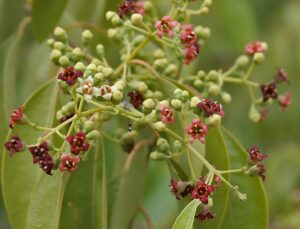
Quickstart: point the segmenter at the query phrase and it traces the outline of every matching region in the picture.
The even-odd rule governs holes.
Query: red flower
[[[9,141],[5,142],[4,147],[5,145],[6,151],[7,149],[10,153],[10,157],[12,157],[15,153],[20,152],[23,150],[24,146],[23,142],[21,140],[18,136],[13,136]]]
[[[274,80],[279,83],[280,82],[285,82],[289,83],[290,82],[287,74],[284,70],[285,69],[278,69],[278,70],[277,72]]]
[[[282,111],[285,111],[287,107],[291,104],[292,100],[292,96],[291,92],[286,92],[285,94],[280,96],[278,102],[279,100],[279,103],[282,109]]]
[[[199,108],[203,111],[206,117],[210,116],[214,114],[217,114],[221,116],[222,118],[224,115],[224,111],[221,105],[208,98],[202,100],[198,103],[197,106]]]
[[[260,52],[261,53],[265,51],[265,49],[262,44],[263,43],[259,41],[255,41],[251,43],[248,43],[245,48],[245,50],[247,54],[252,56],[256,53]]]
[[[70,143],[71,149],[71,153],[78,155],[81,151],[84,152],[88,150],[90,145],[86,139],[86,136],[84,132],[83,131],[79,131],[75,136],[71,135],[66,138],[66,141]]]
[[[130,102],[134,107],[134,108],[138,109],[142,104],[144,100],[143,95],[138,92],[134,91],[132,91],[128,93],[128,95],[130,98]]]
[[[192,61],[196,59],[200,51],[200,47],[198,43],[192,43],[194,44],[189,44],[185,46],[184,50],[185,58],[185,64],[189,65]]]
[[[161,106],[160,107],[160,111],[162,118],[162,122],[165,123],[174,123],[174,112],[169,108],[163,105]]]
[[[204,144],[205,142],[205,136],[208,132],[208,126],[202,123],[200,119],[194,119],[192,122],[191,126],[187,127],[186,129],[186,133],[191,136],[191,138],[190,142],[192,143],[197,139],[202,143]]]
[[[180,38],[183,43],[188,44],[192,44],[197,43],[198,39],[194,31],[193,32],[193,27],[189,24],[184,24],[181,29]]]
[[[71,86],[75,84],[78,77],[81,77],[83,75],[81,71],[76,71],[73,66],[71,66],[67,67],[64,71],[65,72],[59,73],[58,78],[59,79],[66,82],[69,86]]]
[[[51,172],[54,166],[54,163],[52,158],[48,153],[43,159],[39,161],[40,168],[44,171],[47,173],[45,174],[52,175],[52,173]]]
[[[66,154],[62,154],[60,159],[61,159],[59,166],[60,171],[63,172],[67,171],[72,172],[76,171],[78,168],[78,163],[80,162],[80,158],[78,156],[72,157],[70,155]]]
[[[276,88],[276,84],[272,82],[270,83],[266,85],[267,84],[262,84],[260,85],[260,89],[262,93],[263,99],[264,102],[268,101],[270,98],[275,99],[277,99],[278,96]]]
[[[26,117],[23,112],[24,108],[23,106],[22,106],[18,108],[11,113],[9,121],[9,126],[12,130],[14,126],[16,124],[22,124],[25,120]]]
[[[177,181],[176,179],[171,179],[170,185],[170,190],[175,196],[177,200],[181,199],[190,194],[191,194],[194,188],[193,185],[192,186],[190,182]]]
[[[256,163],[261,161],[265,159],[266,157],[267,159],[267,155],[261,152],[260,151],[258,147],[256,146],[254,146],[248,150],[247,151],[249,155],[249,161],[253,163]]]
[[[126,0],[121,4],[119,4],[118,11],[118,13],[120,17],[124,17],[124,16],[129,14],[133,12],[136,13],[140,14],[144,14],[144,2],[142,1],[134,1]]]
[[[169,35],[167,36],[172,37],[176,34],[175,33],[173,30],[175,27],[179,25],[179,23],[171,18],[170,16],[164,16],[158,21],[156,21],[155,26],[155,27],[157,30],[157,34],[160,38],[164,35]]]
[[[204,181],[200,181],[198,182],[197,182],[195,187],[193,191],[192,192],[192,198],[195,199],[199,199],[203,204],[207,204],[208,203],[208,199],[209,197],[215,190],[214,186],[206,184]]]
[[[35,146],[29,147],[29,151],[30,151],[33,157],[33,162],[34,164],[39,163],[44,160],[48,155],[49,157],[49,150],[48,143],[46,142],[44,142],[39,145],[40,146]]]
[[[201,221],[208,220],[215,218],[215,214],[210,211],[209,209],[206,209],[204,210],[199,214],[195,216],[195,220],[196,219]]]

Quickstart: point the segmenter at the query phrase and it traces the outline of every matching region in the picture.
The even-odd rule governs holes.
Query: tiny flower
[[[62,154],[60,159],[61,159],[59,166],[60,171],[63,172],[67,171],[72,172],[76,171],[78,168],[78,163],[80,162],[80,158],[78,156],[72,157],[70,155],[66,154]]]
[[[196,59],[200,51],[200,47],[198,43],[194,43],[191,45],[186,45],[184,49],[185,59],[185,64],[189,65],[192,61]]]
[[[99,96],[101,96],[106,100],[110,100],[112,96],[113,92],[117,90],[118,89],[114,86],[113,86],[104,85],[100,87]]]
[[[40,168],[44,171],[47,173],[45,174],[52,175],[52,173],[51,172],[54,166],[54,163],[52,158],[48,153],[43,159],[39,161]]]
[[[171,179],[170,186],[169,184],[170,190],[175,196],[178,200],[183,198],[188,195],[192,192],[194,188],[190,181],[188,182],[178,181],[175,179]]]
[[[222,181],[220,177],[216,175],[214,175],[214,179],[215,185],[214,186],[215,188],[219,188],[221,185]]]
[[[247,44],[245,48],[245,51],[248,55],[252,56],[256,53],[262,53],[266,50],[265,49],[262,42],[258,41],[253,41],[255,42],[249,43]]]
[[[162,122],[165,123],[174,123],[174,112],[169,108],[163,105],[161,106],[160,107],[160,111],[162,118]]]
[[[75,84],[77,79],[78,78],[82,76],[82,72],[80,71],[76,71],[73,66],[71,66],[67,67],[64,71],[65,72],[59,73],[58,78],[59,79],[66,82],[69,86],[71,86]]]
[[[24,146],[23,142],[21,140],[18,136],[13,136],[9,141],[5,142],[4,147],[5,145],[6,151],[7,149],[10,153],[10,157],[12,157],[15,153],[20,152],[23,150]]]
[[[76,155],[77,155],[81,152],[89,151],[88,150],[90,145],[86,139],[86,136],[84,132],[83,131],[79,131],[76,135],[72,136],[74,135],[67,136],[66,141],[69,142],[71,150],[71,154],[72,153]]]
[[[289,83],[290,82],[287,74],[284,70],[285,69],[278,69],[278,70],[274,78],[275,82],[285,82]]]
[[[265,159],[266,157],[267,159],[267,155],[261,152],[260,151],[258,147],[256,146],[254,146],[248,150],[247,151],[249,155],[249,161],[253,163],[256,163],[261,161]]]
[[[41,145],[29,147],[29,151],[30,151],[33,157],[33,162],[34,164],[38,163],[46,158],[49,154],[49,150],[48,143],[46,142],[42,142],[44,143],[39,144]]]
[[[204,144],[205,142],[205,136],[208,132],[208,126],[202,123],[200,119],[194,119],[189,127],[186,128],[186,133],[191,136],[191,138],[190,142],[192,143],[197,139],[202,143]]]
[[[136,1],[126,0],[121,4],[119,4],[118,11],[119,16],[122,17],[123,17],[133,12],[133,13],[144,14],[144,2],[140,0],[141,1]]]
[[[219,103],[213,101],[212,99],[207,98],[202,100],[197,104],[197,107],[201,109],[206,117],[210,116],[214,114],[217,114],[221,116],[222,118],[224,115],[224,111],[221,104],[217,104]]]
[[[184,24],[181,29],[180,37],[181,41],[185,44],[192,44],[196,43],[198,39],[194,31],[192,26],[189,24]]]
[[[195,199],[199,199],[203,204],[207,204],[208,203],[208,199],[209,197],[215,190],[214,186],[206,184],[204,181],[200,181],[198,182],[197,182],[195,187],[193,191],[192,192],[192,198]]]
[[[280,105],[282,109],[282,111],[285,111],[287,107],[291,104],[292,100],[292,96],[291,92],[287,92],[283,95],[279,96],[279,99],[278,100]]]
[[[262,179],[264,181],[266,177],[265,177],[264,173],[266,172],[266,169],[263,164],[259,163],[249,168],[249,171],[248,169],[247,174],[249,174],[251,176],[260,176]]]
[[[144,100],[143,95],[138,92],[134,91],[132,91],[128,93],[128,95],[130,98],[130,102],[133,106],[134,108],[138,109],[142,104]]]
[[[24,106],[23,108],[22,106],[18,108],[11,113],[9,121],[9,126],[12,130],[15,124],[21,124],[25,122],[26,117],[24,113],[23,114]]]
[[[80,86],[81,87],[77,88],[77,92],[78,92],[84,95],[87,101],[90,102],[93,96],[99,96],[100,94],[100,89],[93,86],[94,81],[92,76],[89,76],[86,80],[79,78]]]
[[[262,84],[260,85],[260,89],[262,93],[263,99],[264,102],[268,101],[270,98],[275,99],[277,99],[278,96],[276,88],[276,84],[272,82],[270,83],[266,85],[267,84]]]
[[[158,21],[156,21],[155,26],[155,27],[157,30],[157,34],[160,38],[164,35],[166,35],[170,37],[172,37],[176,34],[175,33],[173,30],[175,27],[179,25],[179,23],[171,18],[170,16],[164,16]]]
[[[210,211],[209,209],[206,209],[204,210],[199,214],[195,216],[195,220],[196,219],[201,221],[208,220],[215,218],[215,214]]]

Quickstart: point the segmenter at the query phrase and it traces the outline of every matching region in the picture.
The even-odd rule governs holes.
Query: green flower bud
[[[150,154],[150,159],[157,161],[162,161],[168,159],[168,156],[162,153],[155,151],[151,153]]]
[[[201,71],[198,71],[197,75],[200,79],[204,79],[206,75],[206,74],[203,70],[199,70]]]
[[[163,50],[159,49],[155,50],[153,54],[154,56],[154,58],[159,59],[160,58],[164,58],[165,56],[165,54]]]
[[[252,122],[256,123],[260,121],[261,119],[261,115],[255,107],[256,106],[252,105],[249,112],[249,117]]]
[[[117,29],[108,29],[107,34],[108,38],[115,39],[113,38],[117,38],[115,37],[119,34],[118,33]]]
[[[83,125],[83,130],[85,133],[89,133],[90,132],[94,129],[95,125],[93,121],[88,120],[84,122]]]
[[[267,50],[268,48],[268,44],[265,42],[261,42],[261,45],[264,50]]]
[[[66,56],[61,56],[58,60],[59,64],[64,67],[66,67],[70,65],[70,61],[68,57]]]
[[[177,88],[178,89],[175,89],[173,94],[176,96],[179,95],[181,96],[182,94],[182,90]]]
[[[236,64],[240,67],[244,68],[247,67],[248,63],[249,65],[249,57],[245,55],[243,55],[239,56],[236,60]]]
[[[116,26],[120,25],[121,21],[120,16],[119,18],[119,14],[118,16],[117,14],[113,16],[111,20],[111,23],[115,26]]]
[[[76,70],[84,72],[86,68],[84,64],[81,62],[77,62],[74,67],[75,69]]]
[[[138,46],[141,42],[142,43],[145,38],[145,36],[143,35],[137,35],[132,41],[132,45],[134,46]],[[125,58],[126,60],[127,56],[126,54],[124,60]]]
[[[213,200],[210,196],[208,199],[207,208],[212,208],[213,206]]]
[[[221,97],[222,101],[226,103],[230,103],[232,99],[231,95],[230,94],[226,92],[222,92]]]
[[[82,32],[82,41],[83,45],[89,45],[91,42],[93,38],[93,35],[91,31],[90,30],[86,30]]]
[[[204,3],[205,6],[211,6],[212,4],[212,0],[205,0]]]
[[[202,80],[198,79],[196,79],[193,83],[193,85],[197,88],[202,88],[204,86],[204,82]]]
[[[196,97],[192,97],[190,103],[190,107],[193,108],[197,108],[197,104],[201,101],[198,97],[194,96]]]
[[[96,73],[97,71],[97,66],[94,64],[89,64],[86,68],[86,70],[91,71],[89,72]]]
[[[60,50],[54,49],[53,49],[50,54],[50,58],[52,61],[57,62],[60,57],[61,57],[62,53]]]
[[[103,82],[104,79],[103,74],[104,73],[96,73],[94,76],[94,85],[98,85]]]
[[[182,104],[181,100],[177,99],[172,99],[171,102],[171,106],[175,109],[179,111],[182,109]]]
[[[166,126],[163,122],[159,121],[160,122],[155,122],[153,125],[154,129],[158,131],[158,132],[162,132],[165,131],[166,127]]]
[[[56,119],[59,120],[63,119],[64,117],[64,115],[63,115],[61,110],[57,111],[56,115]]]
[[[183,148],[183,146],[181,142],[177,140],[175,140],[172,145],[173,148],[176,153],[180,152]]]
[[[165,100],[163,100],[159,102],[160,107],[161,106],[164,106],[169,107],[169,101]]]
[[[177,74],[178,70],[178,66],[175,64],[169,64],[171,65],[167,65],[169,66],[165,69],[164,74],[168,76],[172,76]]]
[[[151,110],[155,109],[155,103],[153,99],[146,99],[143,103],[143,108],[145,108],[147,110]]]
[[[65,44],[59,41],[55,42],[54,41],[53,48],[56,49],[63,51],[65,50]]]
[[[99,56],[103,57],[105,55],[104,46],[102,44],[98,44],[96,47],[96,51]]]
[[[129,132],[126,132],[122,135],[120,141],[121,139],[121,142],[126,144],[127,143],[131,143],[137,136],[137,132],[134,130],[133,130]]]
[[[94,130],[90,132],[86,135],[86,138],[89,140],[97,140],[100,136],[100,132],[98,130]]]
[[[143,82],[139,82],[137,89],[138,92],[142,93],[146,93],[148,91],[148,87],[147,84],[146,84]]]
[[[112,95],[112,98],[115,102],[119,102],[118,103],[122,101],[123,97],[123,93],[121,91],[117,90],[115,91],[114,91]]]
[[[102,69],[102,74],[103,72],[104,77],[108,77],[112,75],[113,71],[113,69],[109,67],[106,67]]]
[[[218,96],[220,93],[221,89],[219,85],[213,84],[211,85],[210,85],[208,89],[208,93],[214,96]]]
[[[217,114],[214,114],[212,115],[208,117],[207,117],[205,121],[207,125],[218,126],[221,124],[221,116]]]
[[[209,12],[209,8],[207,7],[203,7],[200,11],[201,14],[208,14]]]
[[[155,69],[164,69],[166,65],[167,66],[168,64],[168,60],[165,58],[161,58],[163,59],[158,59],[154,61],[153,66]]]
[[[255,53],[253,57],[253,61],[257,64],[259,64],[263,63],[265,59],[265,55],[262,53]]]
[[[111,21],[112,18],[117,15],[116,13],[112,11],[108,11],[106,14],[106,19],[109,21]]]
[[[75,48],[74,48],[72,52],[73,56],[73,58],[76,60],[74,61],[78,61],[82,59],[83,55],[83,54],[82,50],[78,47],[77,47]]]
[[[66,103],[61,109],[61,111],[62,115],[67,116],[73,114],[75,112],[74,103],[73,101]]]
[[[48,39],[47,41],[47,45],[52,48],[53,48],[54,42],[55,42],[54,39]]]
[[[149,10],[153,9],[153,3],[148,1],[147,0],[144,4],[144,10],[147,11],[151,11]]]
[[[143,22],[143,15],[139,14],[134,14],[131,16],[131,20],[134,25],[141,25]]]
[[[159,138],[157,141],[157,145],[156,143],[158,149],[162,152],[165,152],[169,150],[170,148],[170,146],[167,140],[163,138]]]
[[[67,34],[65,30],[60,27],[56,27],[54,30],[53,34],[56,39],[64,42],[67,40]]]
[[[212,70],[208,73],[207,78],[211,81],[218,82],[219,78],[219,76],[217,75],[219,75],[217,71],[213,70]]]
[[[182,101],[187,101],[188,100],[190,96],[189,97],[189,92],[185,90],[182,92]]]
[[[162,99],[164,96],[161,91],[155,91],[153,97],[158,100]]]

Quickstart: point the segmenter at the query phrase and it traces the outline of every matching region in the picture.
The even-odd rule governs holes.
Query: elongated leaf
[[[42,41],[48,37],[48,36],[52,31],[60,18],[67,4],[68,0],[34,0],[32,6],[32,15],[33,31],[36,38],[40,41]]]
[[[201,203],[198,199],[194,199],[196,200],[191,201],[183,210],[177,218],[172,228],[173,229],[191,229],[193,225],[195,213],[198,207]]]
[[[248,198],[245,202],[241,202],[235,195],[231,195],[229,203],[227,212],[222,225],[222,229],[240,228],[247,229],[264,229],[268,228],[268,207],[267,200],[263,186],[261,180],[258,178],[248,177],[242,174],[238,175],[232,174],[231,182],[239,186],[240,191],[246,193]],[[246,151],[232,135],[227,130],[223,129],[224,136],[229,150],[232,168],[240,168],[246,163],[247,159]]]

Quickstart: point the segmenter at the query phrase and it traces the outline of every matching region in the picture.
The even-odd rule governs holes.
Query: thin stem
[[[218,172],[221,174],[226,174],[239,173],[243,173],[245,170],[244,166],[243,168],[229,170],[221,171]]]
[[[138,209],[144,217],[147,223],[147,229],[154,229],[154,226],[150,217],[146,210],[141,206],[139,206]]]
[[[249,67],[244,76],[243,79],[244,80],[246,81],[250,76],[253,71],[255,64],[253,60],[252,60]]]

